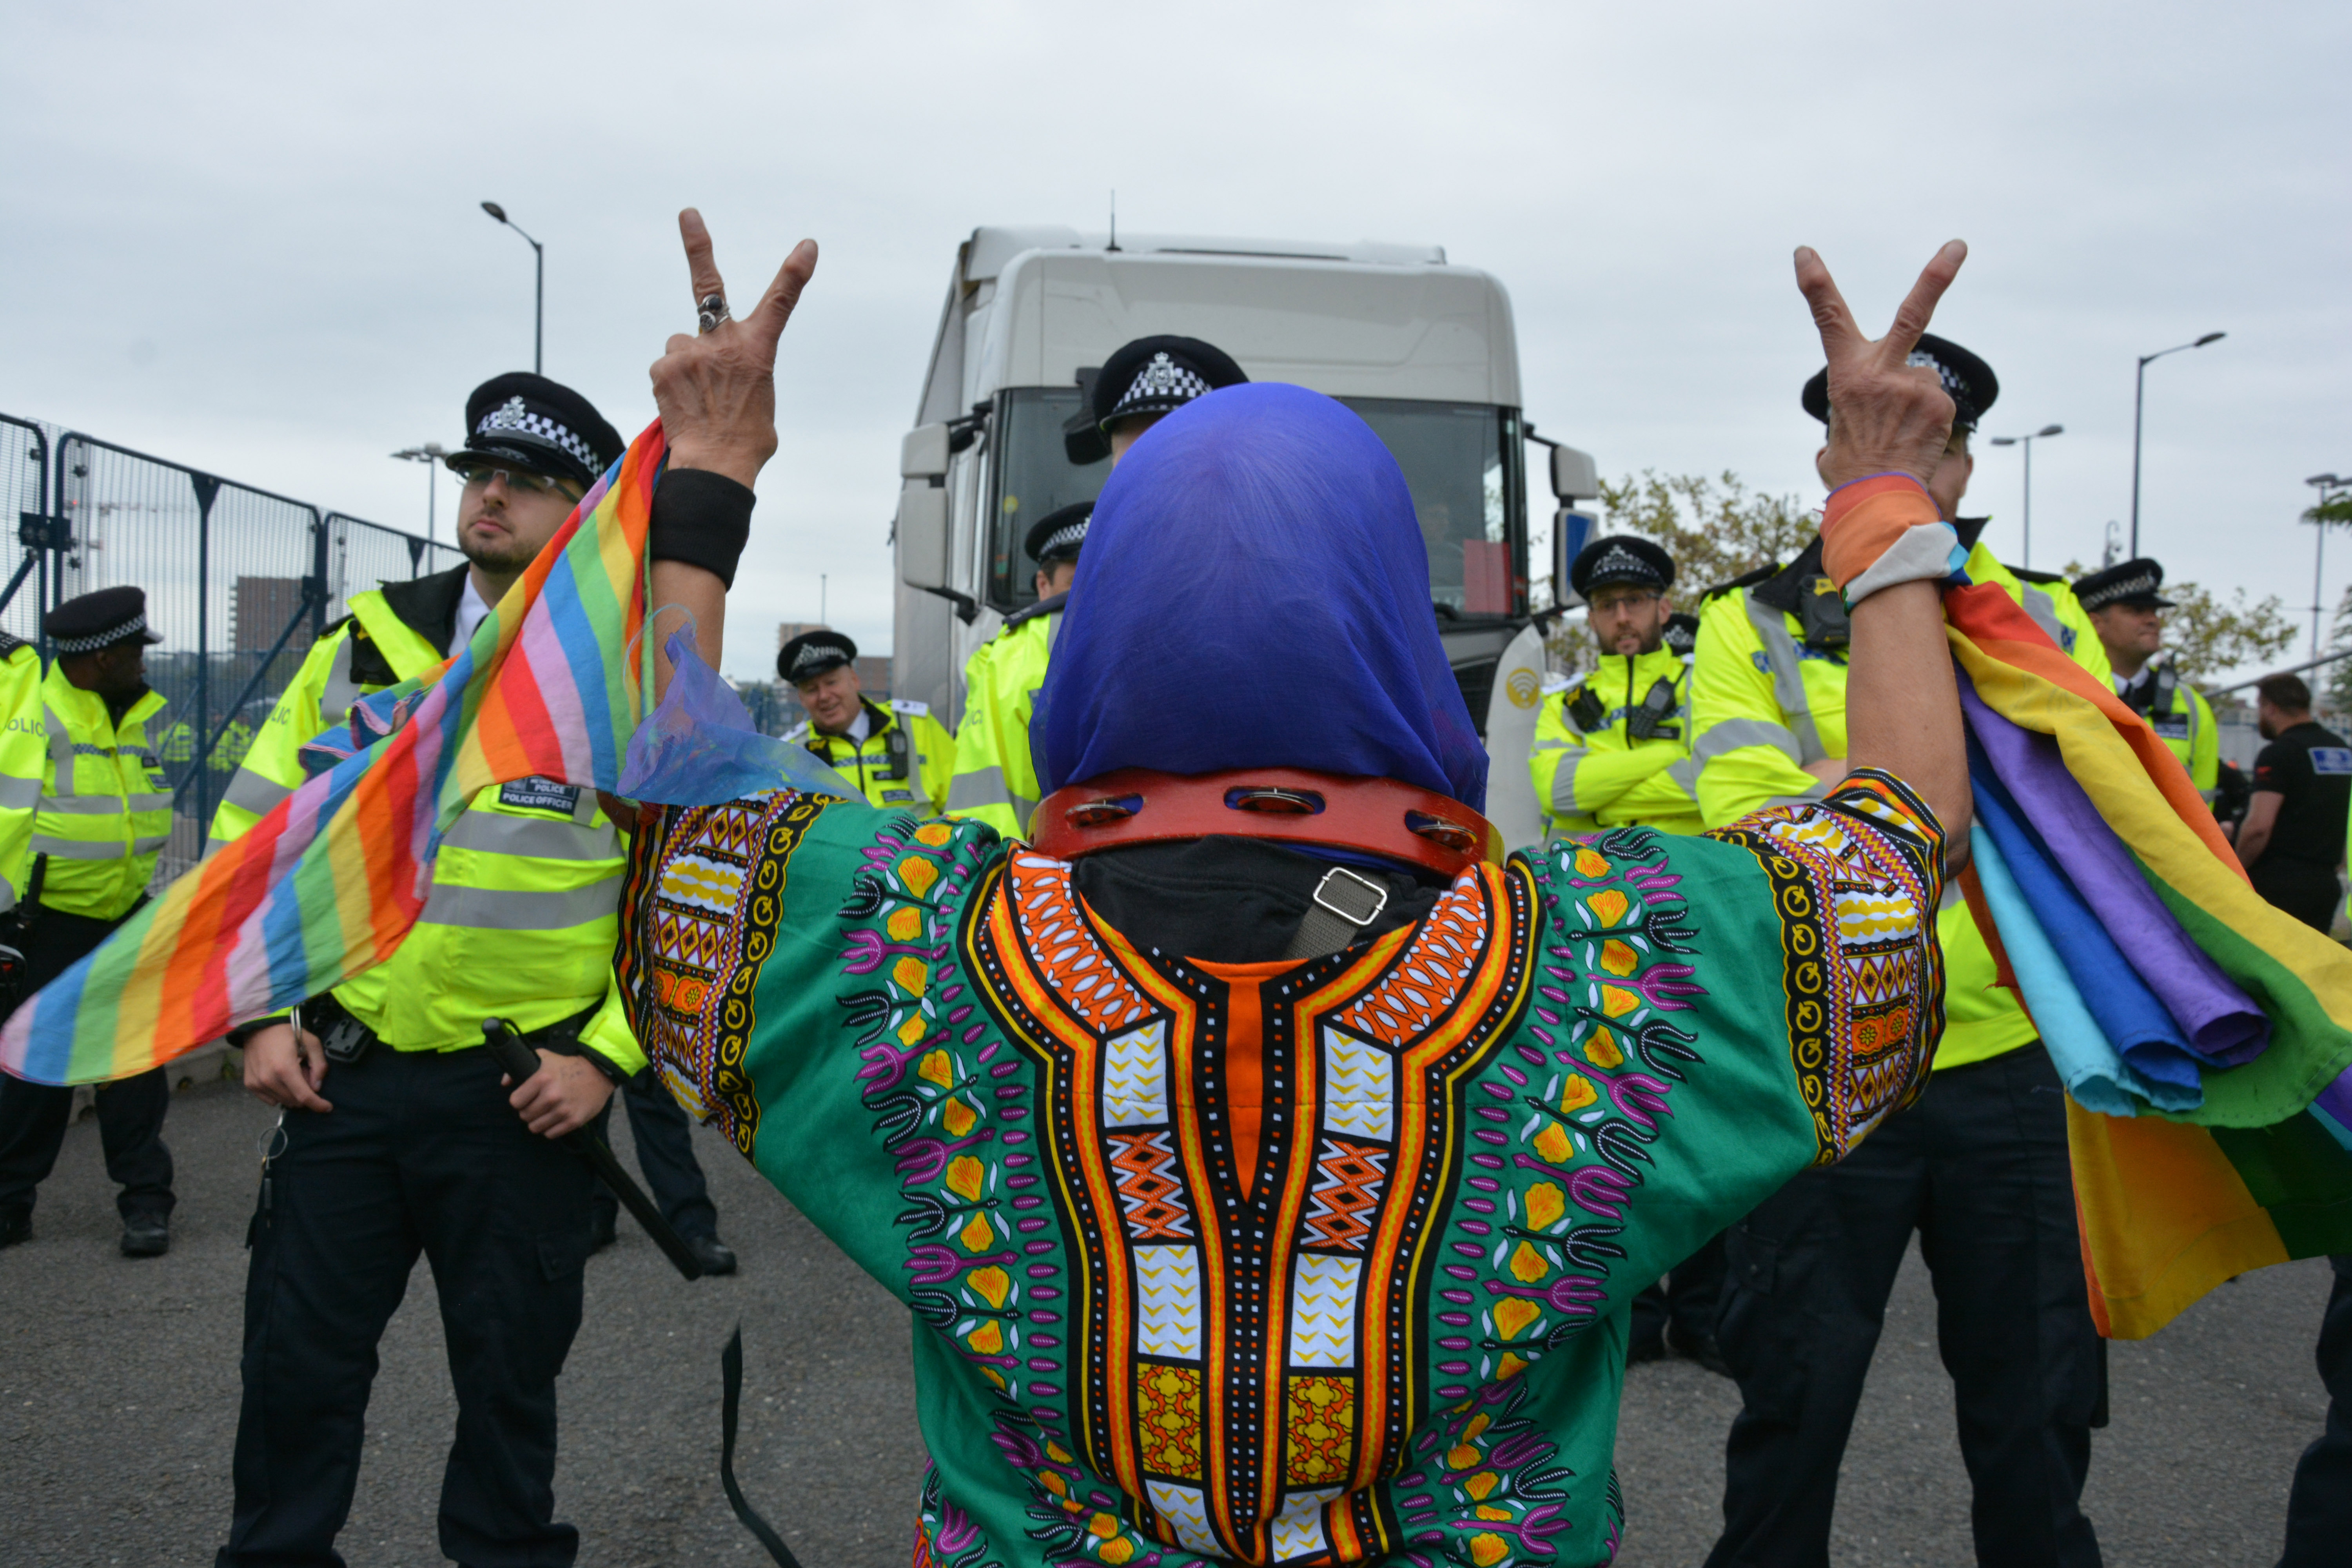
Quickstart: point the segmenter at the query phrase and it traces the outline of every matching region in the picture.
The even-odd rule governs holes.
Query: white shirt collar
[[[469,645],[476,630],[489,612],[491,606],[481,596],[469,570],[466,577],[464,590],[457,608],[452,644],[449,651],[453,654]]]

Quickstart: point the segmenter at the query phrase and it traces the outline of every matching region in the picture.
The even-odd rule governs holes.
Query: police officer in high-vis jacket
[[[856,645],[843,634],[822,628],[790,639],[778,652],[778,675],[792,684],[810,718],[784,738],[799,742],[859,788],[867,802],[878,807],[908,810],[928,817],[944,812],[953,763],[953,742],[924,702],[898,698],[878,701],[865,696],[856,667]]]
[[[5,1010],[52,981],[98,945],[140,906],[172,830],[172,794],[147,729],[165,702],[145,684],[143,660],[146,646],[163,639],[148,629],[144,592],[134,586],[117,586],[81,595],[53,609],[42,623],[57,656],[44,679],[32,647],[8,638],[0,654],[0,690],[7,700],[5,739],[0,739],[0,873],[22,962]],[[99,1087],[95,1100],[108,1173],[120,1186],[121,1250],[129,1257],[155,1257],[168,1250],[173,1163],[160,1135],[171,1096],[164,1068]],[[52,1170],[68,1124],[73,1090],[0,1077],[0,1247],[27,1238],[37,1187]]]
[[[247,1088],[283,1111],[264,1167],[252,1225],[232,1530],[219,1564],[327,1562],[351,1505],[378,1340],[421,1251],[431,1258],[459,1415],[440,1503],[440,1548],[457,1562],[570,1563],[578,1532],[552,1519],[557,1377],[581,1320],[593,1178],[556,1139],[605,1113],[614,1087],[646,1067],[618,1000],[612,969],[625,858],[623,833],[594,791],[535,777],[481,791],[447,831],[421,916],[390,959],[299,1008],[299,1031],[281,1018],[242,1029]],[[457,534],[467,565],[352,596],[350,616],[317,644],[253,742],[213,825],[215,841],[234,840],[302,781],[301,745],[345,719],[356,698],[429,670],[475,632],[625,445],[583,396],[541,376],[514,373],[479,386],[467,404],[467,441],[447,462],[463,481]],[[482,1042],[485,1018],[510,1018],[544,1064],[520,1089],[507,1083]]]
[[[1570,586],[1588,605],[1588,625],[1601,650],[1600,667],[1545,700],[1538,712],[1530,772],[1550,837],[1623,826],[1645,826],[1674,833],[1696,833],[1700,827],[1690,755],[1687,659],[1666,643],[1675,566],[1669,553],[1650,541],[1627,534],[1594,540],[1570,563]]]
[[[2195,785],[2209,803],[2215,799],[2219,779],[2218,728],[2209,702],[2195,688],[2180,680],[2170,658],[2158,658],[2163,644],[2163,611],[2175,605],[2159,595],[2164,574],[2160,563],[2142,557],[2078,577],[2073,586],[2108,657],[2115,689],[2126,706],[2142,715],[2188,771]]]
[[[1023,542],[1034,566],[1035,602],[1009,617],[997,636],[974,652],[965,668],[965,696],[947,815],[986,822],[1008,837],[1024,837],[1040,795],[1027,741],[1035,694],[1043,683],[1053,641],[1072,581],[1093,504],[1090,500],[1055,510],[1031,525]],[[1185,336],[1157,336],[1132,341],[1110,355],[1091,384],[1088,406],[1065,428],[1066,454],[1081,467],[1108,458],[1115,467],[1137,439],[1166,415],[1209,392],[1248,380],[1239,365],[1214,345]]]
[[[2105,1422],[2105,1358],[2083,1284],[2061,1085],[2028,1016],[1996,981],[1993,961],[1962,900],[1949,897],[1939,919],[1947,1018],[1928,1089],[1843,1163],[1801,1174],[1726,1234],[1727,1281],[1717,1332],[1743,1396],[1727,1447],[1724,1527],[1709,1566],[1825,1562],[1840,1464],[1894,1280],[1916,1230],[1937,1291],[1942,1360],[1953,1377],[1959,1443],[1975,1490],[1972,1522],[1979,1563],[2079,1565],[2099,1561],[2093,1529],[2079,1509],[2094,1426]],[[1792,563],[1750,574],[1705,605],[1696,656],[1693,699],[1701,817],[1713,828],[1782,798],[1817,796],[1845,772],[1846,614],[1843,599],[1821,574],[1818,539]],[[1973,581],[1997,583],[2095,679],[2109,678],[2105,654],[2083,609],[2062,582],[2021,579],[1982,544],[1983,521],[1958,517],[1972,464],[1969,435],[1999,392],[1991,369],[1969,351],[1932,334],[1921,337],[1910,363],[1936,371],[1957,407],[1950,445],[1927,489],[1969,547],[1965,569]],[[1806,410],[1827,422],[1826,373],[1805,387]]]

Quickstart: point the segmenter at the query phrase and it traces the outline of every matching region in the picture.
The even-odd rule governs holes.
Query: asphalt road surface
[[[563,1376],[558,1510],[582,1529],[583,1565],[765,1563],[728,1510],[719,1480],[719,1350],[739,1320],[745,1334],[748,1391],[738,1475],[809,1568],[903,1568],[924,1458],[912,1418],[908,1318],[711,1133],[697,1131],[727,1238],[744,1262],[738,1278],[684,1283],[625,1215],[618,1246],[590,1262],[586,1319]],[[184,1089],[165,1130],[179,1168],[173,1251],[159,1261],[123,1260],[93,1120],[76,1123],[37,1213],[35,1240],[0,1254],[0,1565],[208,1563],[228,1524],[246,1232],[268,1111],[226,1084]],[[2113,1425],[2098,1435],[2086,1503],[2112,1565],[2264,1564],[2275,1560],[2293,1461],[2321,1426],[2325,1401],[2310,1357],[2329,1278],[2323,1261],[2268,1269],[2216,1292],[2154,1341],[2111,1347]],[[1899,1283],[1844,1468],[1833,1560],[1840,1564],[1970,1563],[1967,1489],[1935,1341],[1933,1299],[1915,1253]],[[454,1415],[430,1271],[421,1267],[383,1342],[357,1501],[340,1547],[355,1568],[436,1563],[435,1503]],[[1618,1464],[1631,1514],[1620,1561],[1631,1568],[1699,1563],[1719,1521],[1722,1437],[1738,1404],[1732,1385],[1685,1362],[1633,1368],[1625,1397]]]

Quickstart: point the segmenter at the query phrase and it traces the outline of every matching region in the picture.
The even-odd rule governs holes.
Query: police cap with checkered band
[[[510,462],[529,471],[592,486],[625,449],[625,442],[586,398],[567,386],[536,374],[517,372],[498,376],[478,386],[467,401],[466,420],[468,434],[463,447],[446,459],[454,469],[470,458],[489,458]]]
[[[2159,595],[2165,571],[2153,558],[2129,560],[2075,579],[2073,589],[2083,610],[2089,612],[2117,605],[2144,609],[2165,609],[2174,607],[2174,602]]]
[[[58,654],[71,655],[94,652],[118,643],[137,640],[152,645],[165,640],[148,627],[144,590],[133,585],[118,585],[84,594],[57,605],[43,617],[42,628]]]
[[[1971,431],[1998,398],[1999,383],[1989,364],[1969,351],[1933,334],[1922,334],[1907,363],[1935,371],[1955,405],[1954,427]],[[1829,418],[1826,366],[1805,383],[1801,399],[1805,411],[1826,425]]]
[[[1055,510],[1031,526],[1024,539],[1024,550],[1040,567],[1060,561],[1076,561],[1082,546],[1095,504],[1091,500]]]
[[[777,668],[781,679],[795,685],[813,680],[831,670],[853,664],[858,654],[854,641],[843,634],[825,628],[800,634],[784,644],[778,653]]]
[[[1671,587],[1676,571],[1669,553],[1653,542],[1630,535],[1612,535],[1591,542],[1580,552],[1570,570],[1570,586],[1580,597],[1590,598],[1592,593],[1604,586],[1628,583],[1660,594]]]

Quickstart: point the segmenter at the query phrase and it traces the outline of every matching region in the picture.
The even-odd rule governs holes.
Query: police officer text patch
[[[576,812],[581,789],[536,775],[507,784],[499,791],[499,804],[507,807],[555,811],[568,816]]]
[[[2352,748],[2316,746],[2308,749],[2307,754],[2313,773],[2321,775],[2352,775]]]

